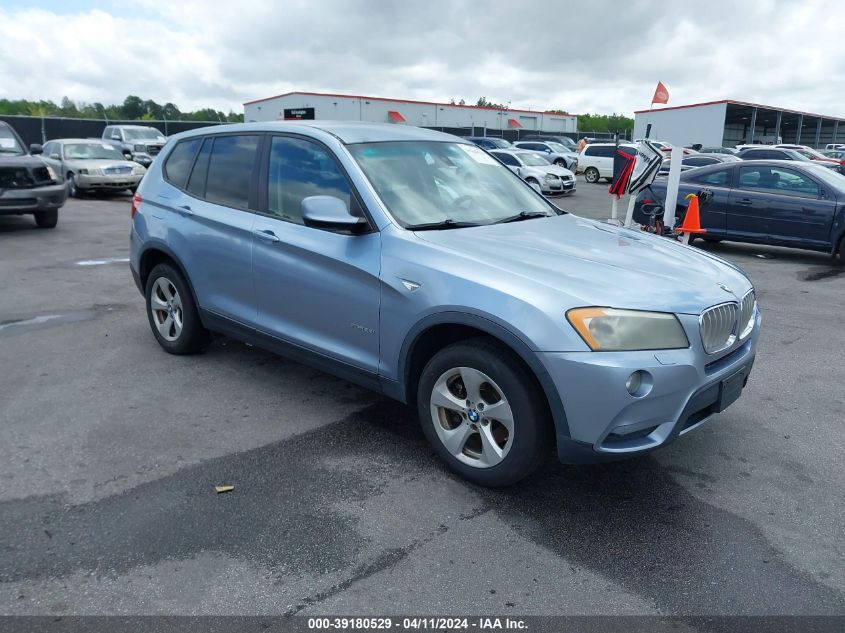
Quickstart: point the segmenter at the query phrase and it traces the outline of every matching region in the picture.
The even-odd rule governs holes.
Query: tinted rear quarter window
[[[180,188],[184,188],[194,157],[202,139],[196,138],[180,141],[169,154],[163,167],[165,178],[174,185]]]
[[[504,164],[512,166],[519,166],[519,161],[513,155],[499,152],[494,152],[494,155],[504,163]]]
[[[193,195],[200,198],[205,197],[207,176],[210,153],[213,142],[213,138],[206,138],[204,141],[196,160],[187,185],[187,191]]]
[[[208,167],[205,199],[211,202],[229,207],[249,209],[250,185],[256,162],[259,137],[254,135],[236,136],[215,136]]]

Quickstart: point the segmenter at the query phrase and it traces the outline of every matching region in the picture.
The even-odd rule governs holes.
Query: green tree
[[[127,119],[138,119],[145,113],[146,109],[143,101],[140,97],[133,95],[128,95],[120,108],[120,117]]]

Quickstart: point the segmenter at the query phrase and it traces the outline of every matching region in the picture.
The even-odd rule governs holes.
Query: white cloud
[[[344,92],[433,100],[464,97],[469,103],[482,96],[518,107],[562,107],[575,112],[625,112],[647,107],[657,80],[669,87],[672,105],[724,98],[747,100],[835,115],[844,115],[839,87],[845,78],[845,49],[839,46],[845,6],[838,2],[738,2],[723,0],[689,3],[662,0],[522,3],[480,3],[467,0],[431,0],[421,3],[368,0],[243,0],[232,2],[138,0],[132,14],[121,16],[98,10],[59,15],[43,10],[0,10],[0,96],[118,102],[129,93],[189,108],[209,106],[239,111],[243,101],[292,90]]]

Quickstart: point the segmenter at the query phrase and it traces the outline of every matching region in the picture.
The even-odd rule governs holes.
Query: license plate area
[[[740,396],[745,385],[750,369],[746,367],[720,382],[719,397],[716,403],[715,410],[719,412],[723,411],[737,400]]]

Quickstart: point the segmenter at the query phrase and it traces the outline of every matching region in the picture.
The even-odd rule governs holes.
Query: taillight
[[[133,219],[138,210],[139,205],[143,201],[139,193],[135,193],[133,197],[130,212],[130,218]]]
[[[845,159],[841,160],[840,161],[840,165],[845,166]]]

